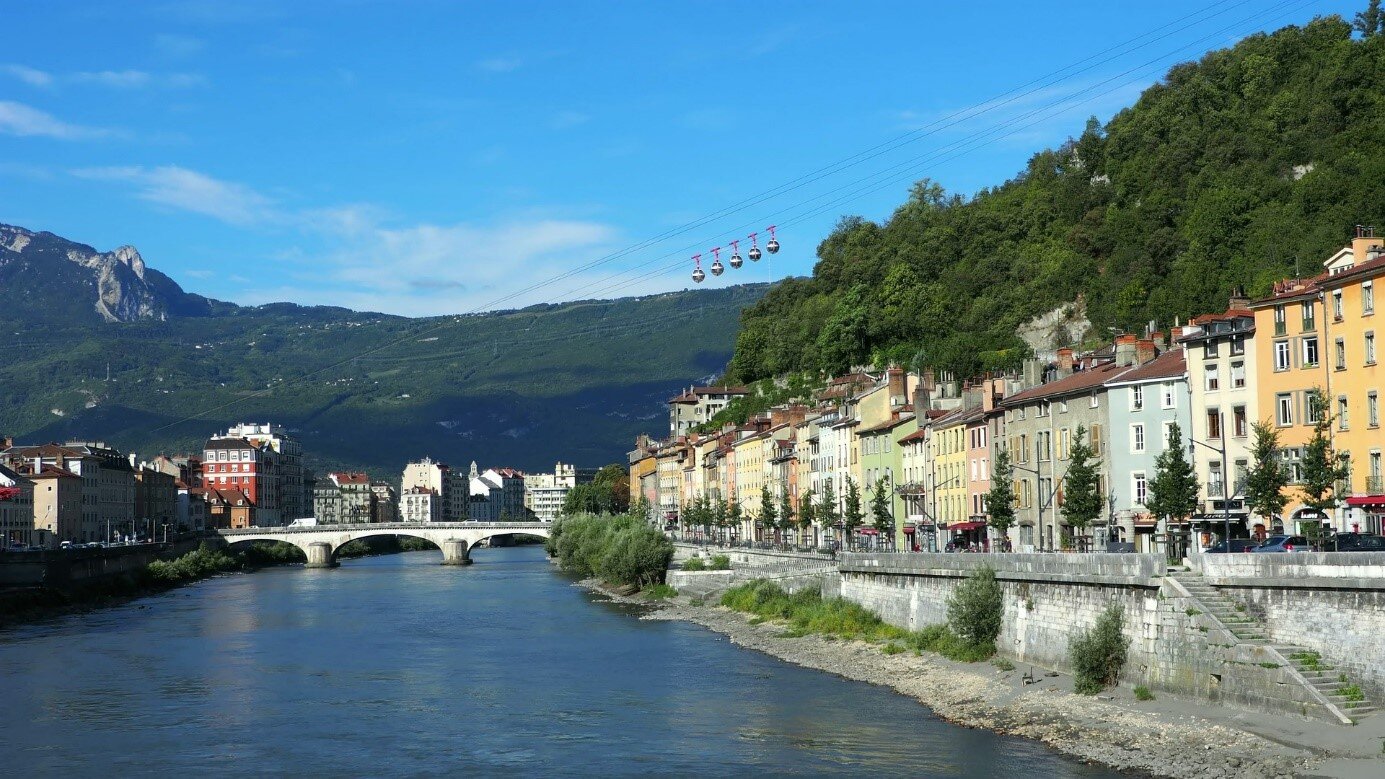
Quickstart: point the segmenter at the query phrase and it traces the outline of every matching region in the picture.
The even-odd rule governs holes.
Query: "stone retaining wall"
[[[1250,612],[1264,623],[1275,641],[1309,648],[1320,653],[1329,664],[1346,672],[1372,701],[1385,701],[1385,552],[1361,552],[1357,553],[1317,553],[1205,555],[1202,564],[1204,577],[1228,596],[1245,604]]]
[[[958,584],[982,564],[994,567],[1004,595],[1003,627],[997,642],[999,652],[1017,662],[1070,671],[1068,648],[1073,638],[1091,627],[1107,605],[1116,604],[1123,612],[1129,651],[1121,681],[1199,698],[1312,717],[1326,717],[1325,710],[1264,648],[1241,644],[1163,578],[1164,564],[1157,556],[1129,554],[1026,554],[1022,555],[906,554],[887,555],[844,555],[841,562],[840,596],[871,609],[891,624],[914,630],[947,622],[947,601]]]

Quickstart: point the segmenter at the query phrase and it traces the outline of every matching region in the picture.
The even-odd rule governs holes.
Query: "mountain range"
[[[667,399],[684,385],[723,371],[731,352],[740,311],[763,296],[767,284],[687,291],[613,300],[589,300],[464,316],[413,318],[284,303],[245,307],[192,294],[146,263],[131,245],[104,252],[49,233],[0,224],[0,332],[10,334],[0,366],[0,433],[26,442],[97,438],[143,456],[197,450],[208,435],[237,421],[281,423],[302,440],[311,466],[321,469],[361,469],[380,477],[396,476],[407,460],[424,456],[464,465],[469,461],[532,470],[551,469],[557,460],[594,466],[620,460],[637,433],[662,428]]]

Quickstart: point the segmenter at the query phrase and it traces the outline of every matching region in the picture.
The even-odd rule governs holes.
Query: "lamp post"
[[[961,476],[955,476],[940,484],[934,484],[930,495],[932,506],[932,516],[934,531],[932,538],[931,545],[936,547],[932,550],[936,552],[938,519],[937,510],[937,494],[938,490],[945,488],[960,480]]]
[[[1221,492],[1224,529],[1224,540],[1228,554],[1230,550],[1230,522],[1229,505],[1231,498],[1230,491],[1227,486],[1229,473],[1229,464],[1227,458],[1226,442],[1227,432],[1224,428],[1224,413],[1219,411],[1217,417],[1218,421],[1219,445],[1215,447],[1208,443],[1189,437],[1189,451],[1195,456],[1195,450],[1194,445],[1202,446],[1212,451],[1220,453],[1220,464],[1222,473]]]

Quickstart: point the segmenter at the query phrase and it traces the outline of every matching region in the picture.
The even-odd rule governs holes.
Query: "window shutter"
[[[1091,447],[1095,453],[1100,454],[1102,450],[1102,445],[1101,426],[1098,424],[1093,424],[1090,429],[1089,434],[1089,442]]]

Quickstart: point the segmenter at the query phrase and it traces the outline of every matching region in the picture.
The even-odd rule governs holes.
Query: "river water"
[[[635,619],[633,610],[579,590],[548,564],[537,546],[476,550],[469,568],[442,568],[437,551],[348,560],[336,570],[319,571],[293,566],[217,578],[106,610],[54,619],[0,632],[0,729],[4,742],[3,774],[76,776],[181,773],[400,775],[455,773],[542,776],[820,774],[964,777],[1018,776],[1105,777],[1115,774],[1059,756],[1036,743],[948,725],[905,697],[741,649],[697,625]]]

